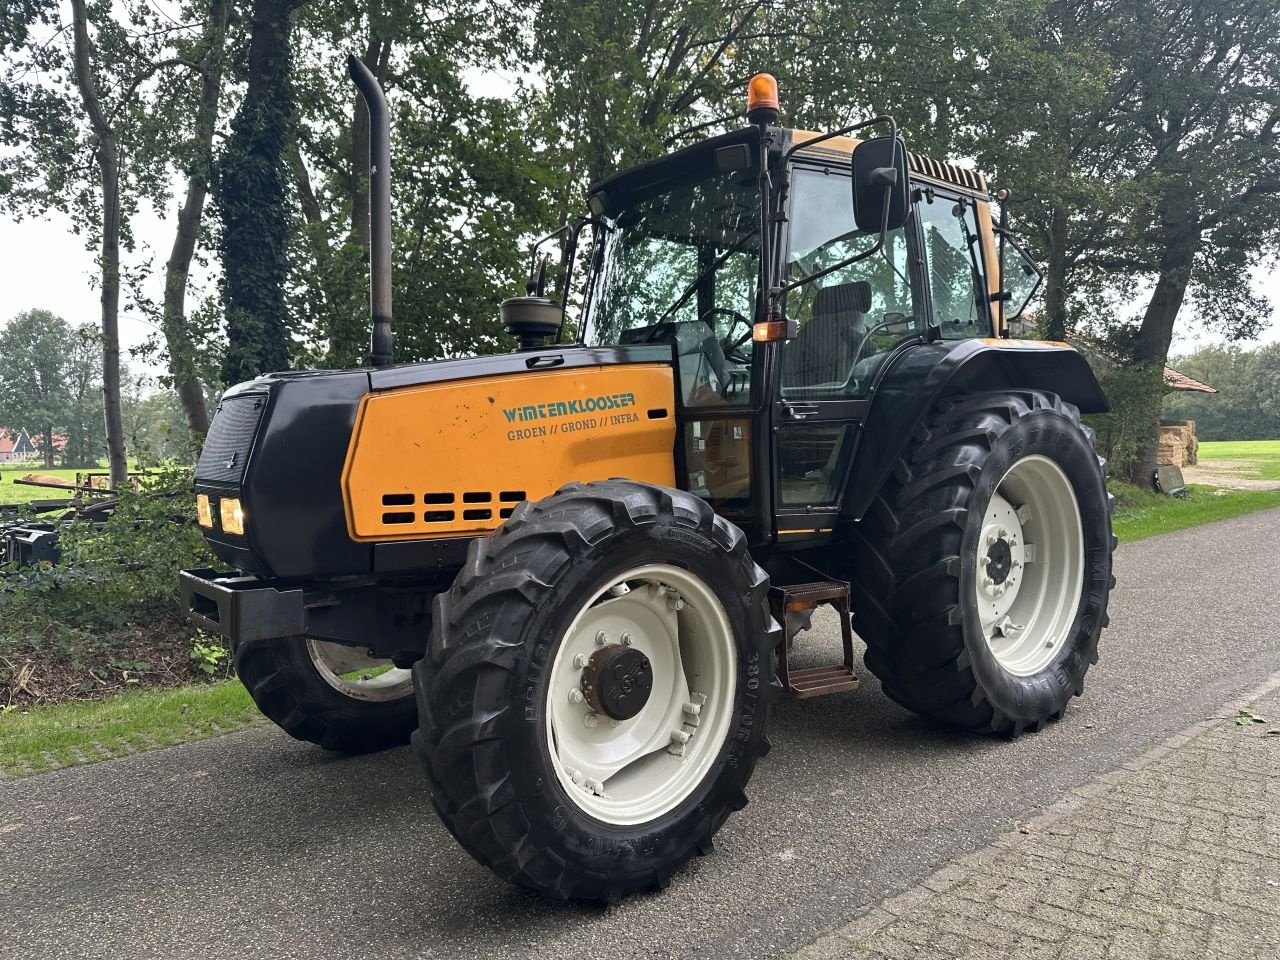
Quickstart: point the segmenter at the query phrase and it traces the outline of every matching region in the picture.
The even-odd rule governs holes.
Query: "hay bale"
[[[1187,465],[1188,451],[1193,432],[1184,422],[1161,423],[1157,451],[1157,464],[1181,467]]]

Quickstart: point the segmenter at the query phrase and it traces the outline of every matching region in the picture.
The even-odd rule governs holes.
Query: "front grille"
[[[224,399],[216,411],[196,469],[196,481],[239,487],[242,483],[249,454],[267,402],[266,394],[248,393]]]

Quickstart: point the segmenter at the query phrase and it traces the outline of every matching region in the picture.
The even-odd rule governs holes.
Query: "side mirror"
[[[896,230],[906,223],[909,210],[909,178],[905,145],[901,138],[881,137],[862,141],[855,146],[852,155],[852,178],[853,205],[855,225],[860,231],[878,234],[885,223],[886,204],[888,213],[886,230]]]

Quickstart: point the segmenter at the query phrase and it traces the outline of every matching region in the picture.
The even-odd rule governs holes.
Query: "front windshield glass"
[[[668,192],[637,201],[601,230],[599,251],[584,329],[584,342],[589,345],[644,343],[674,343],[679,361],[684,404],[747,404],[750,378],[751,326],[757,293],[759,196],[756,180],[738,172],[679,186]]]

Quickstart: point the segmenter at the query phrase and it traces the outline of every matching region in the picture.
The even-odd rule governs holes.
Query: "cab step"
[[[854,655],[848,582],[835,580],[823,580],[771,588],[770,600],[774,616],[783,627],[782,639],[777,648],[777,672],[782,685],[797,698],[807,699],[829,694],[847,692],[857,689],[860,681],[854,672]],[[792,619],[798,615],[814,610],[824,604],[831,605],[840,617],[844,663],[792,670],[789,663],[790,640],[794,635]]]

